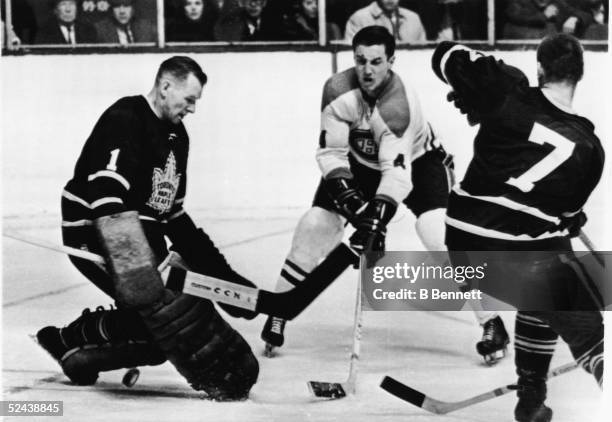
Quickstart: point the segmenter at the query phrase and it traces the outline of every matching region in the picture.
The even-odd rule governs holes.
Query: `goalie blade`
[[[309,381],[308,386],[313,395],[320,398],[337,399],[343,398],[347,396],[345,389],[341,383],[334,383],[314,381]]]

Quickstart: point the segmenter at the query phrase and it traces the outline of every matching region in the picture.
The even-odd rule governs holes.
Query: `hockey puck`
[[[136,368],[132,368],[127,371],[123,377],[122,382],[125,386],[129,388],[135,385],[140,375],[140,370]]]

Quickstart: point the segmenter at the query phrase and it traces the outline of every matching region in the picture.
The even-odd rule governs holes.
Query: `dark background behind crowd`
[[[10,33],[4,26],[6,0],[2,0],[3,39],[16,44],[71,44],[100,43],[126,45],[137,43],[155,43],[157,39],[156,18],[156,0],[12,0],[12,21],[14,33]],[[165,39],[170,42],[251,41],[315,41],[319,39],[318,6],[317,0],[165,0]],[[421,42],[448,39],[487,40],[487,0],[327,0],[327,16],[326,31],[328,39],[350,41],[351,34],[362,26],[374,24],[386,26],[399,42],[416,44]],[[496,0],[495,29],[497,39],[539,39],[546,34],[556,32],[568,32],[584,39],[608,40],[607,28],[609,0]]]

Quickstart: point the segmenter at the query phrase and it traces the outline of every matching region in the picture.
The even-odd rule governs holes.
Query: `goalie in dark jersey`
[[[108,262],[105,269],[82,259],[71,257],[73,264],[93,283],[116,301],[118,309],[106,310],[99,306],[93,313],[87,308],[81,316],[64,328],[46,327],[37,332],[38,342],[58,360],[65,374],[75,383],[85,385],[96,383],[98,372],[141,365],[158,365],[168,359],[196,390],[202,390],[210,398],[217,400],[238,400],[246,398],[258,375],[258,363],[246,341],[221,316],[210,301],[188,296],[164,287],[156,267],[167,256],[166,236],[192,270],[242,284],[253,286],[251,282],[235,272],[202,229],[198,229],[184,209],[189,139],[181,119],[194,112],[207,78],[198,64],[188,57],[176,56],[163,62],[158,71],[153,88],[148,95],[121,98],[103,113],[84,146],[75,168],[74,176],[66,185],[62,195],[62,232],[65,245],[102,254]],[[184,275],[171,269],[168,285],[181,283]],[[250,318],[254,316],[238,309],[224,306],[231,315]]]
[[[572,36],[561,34],[545,38],[538,47],[538,87],[530,87],[526,76],[519,70],[492,57],[451,42],[443,42],[436,48],[432,61],[433,70],[439,78],[453,88],[450,97],[473,124],[481,124],[474,142],[474,155],[463,180],[451,193],[448,210],[446,241],[450,251],[533,251],[534,259],[501,264],[501,271],[517,274],[516,279],[508,282],[518,289],[521,282],[531,297],[546,299],[538,290],[545,285],[558,289],[551,294],[556,311],[549,308],[517,312],[515,331],[515,360],[518,377],[518,400],[514,418],[521,422],[549,422],[553,411],[545,405],[547,374],[558,336],[566,342],[577,362],[601,384],[603,375],[603,322],[597,297],[587,293],[580,280],[581,274],[558,258],[555,251],[571,251],[570,237],[577,235],[586,218],[582,209],[603,173],[604,153],[592,123],[572,110],[572,102],[576,86],[583,74],[583,54],[581,44]],[[541,255],[556,259],[537,260]]]

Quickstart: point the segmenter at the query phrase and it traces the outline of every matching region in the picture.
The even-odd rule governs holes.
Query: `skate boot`
[[[283,345],[284,341],[284,331],[286,320],[280,318],[269,316],[263,328],[261,335],[262,340],[266,343],[265,345],[264,356],[269,357],[274,357],[274,349]]]
[[[93,385],[97,380],[99,372],[123,368],[129,368],[141,365],[155,365],[163,363],[166,359],[160,350],[148,339],[148,335],[144,332],[136,339],[129,339],[119,335],[112,336],[107,333],[105,327],[105,318],[112,312],[120,313],[125,311],[107,310],[100,306],[93,312],[86,308],[80,317],[62,329],[52,326],[43,327],[36,335],[36,340],[60,365],[64,373],[75,385]]]
[[[546,386],[546,379],[541,377],[537,377],[528,371],[523,370],[519,370],[519,378],[517,388],[517,395],[519,399],[514,411],[515,420],[519,422],[551,422],[553,411],[543,403],[546,398],[547,389]]]
[[[476,344],[477,352],[482,355],[485,361],[489,365],[493,365],[496,363],[506,355],[507,346],[509,343],[509,337],[502,320],[502,319],[498,316],[486,322],[483,326],[483,335],[481,340]]]

